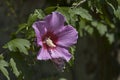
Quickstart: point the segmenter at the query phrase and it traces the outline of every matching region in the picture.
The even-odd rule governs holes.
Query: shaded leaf
[[[88,25],[86,27],[85,25],[85,29],[91,36],[93,33],[94,29]]]
[[[74,55],[76,47],[77,46],[74,46],[70,47],[70,53],[72,54],[72,58],[69,62],[70,66],[72,66],[74,61]]]
[[[21,24],[17,27],[19,27],[17,31],[16,32],[17,35],[19,32],[29,26],[25,23],[22,24]]]
[[[3,55],[0,55],[0,60],[4,59]]]
[[[108,39],[109,43],[113,43],[114,39],[114,34],[108,34],[107,32],[106,36]]]
[[[45,13],[49,14],[54,11],[55,11],[56,7],[57,6],[51,6],[53,7],[48,7],[44,10],[45,12]]]
[[[45,15],[41,9],[36,9],[32,15],[31,13],[28,19],[27,25],[31,27],[32,24],[38,19],[43,19],[43,18]]]
[[[79,30],[78,30],[81,37],[83,36],[83,29],[85,28],[86,24],[84,19],[81,19],[79,23]]]
[[[99,22],[95,21],[91,22],[91,24],[97,29],[101,36],[105,34],[107,31],[107,26]]]
[[[115,16],[120,20],[120,5],[117,10],[114,11]]]
[[[15,51],[13,52],[17,51],[17,49],[21,52],[22,52],[27,55],[28,53],[27,49],[31,48],[30,47],[30,42],[28,40],[24,39],[17,38],[15,39],[14,39],[9,42],[3,46],[3,48],[7,48],[11,51]]]

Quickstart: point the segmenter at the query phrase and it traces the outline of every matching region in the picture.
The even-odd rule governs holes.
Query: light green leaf
[[[22,52],[27,55],[28,53],[27,49],[31,48],[30,47],[30,42],[28,40],[19,38],[15,38],[17,39],[14,39],[9,42],[3,46],[3,48],[7,48],[11,51],[15,51],[14,52],[18,50],[21,52]]]
[[[10,80],[8,72],[6,68],[4,68],[9,66],[7,62],[4,60],[0,60],[0,70],[5,76],[8,80]]]
[[[0,66],[0,69],[3,74],[4,74],[7,79],[8,80],[10,80],[9,75],[7,69],[2,66]]]
[[[42,19],[43,19],[45,15],[43,11],[40,9],[36,9],[34,13],[34,15],[37,15],[37,18]]]
[[[114,39],[114,34],[108,34],[107,32],[106,37],[107,37],[110,44],[113,43]]]
[[[0,67],[5,67],[9,66],[7,62],[4,60],[0,60]]]
[[[12,67],[13,71],[14,74],[18,77],[20,74],[16,66],[16,64],[13,58],[11,58],[10,61],[10,66]]]

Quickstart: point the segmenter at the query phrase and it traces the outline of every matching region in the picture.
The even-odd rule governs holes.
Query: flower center
[[[52,49],[56,47],[56,44],[58,40],[58,37],[54,34],[52,34],[54,33],[49,31],[43,35],[42,38],[43,45],[45,49]]]
[[[45,41],[46,44],[50,47],[56,47],[56,46],[50,38],[46,38]]]

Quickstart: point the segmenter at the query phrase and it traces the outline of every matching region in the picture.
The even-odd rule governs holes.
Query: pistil
[[[56,46],[50,38],[46,38],[48,39],[45,39],[45,43],[50,47],[56,47]]]

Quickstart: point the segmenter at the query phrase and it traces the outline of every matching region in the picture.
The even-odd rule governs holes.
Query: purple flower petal
[[[54,58],[63,58],[67,61],[69,61],[71,57],[71,55],[68,51],[67,49],[60,47],[56,47],[55,49],[51,49],[51,57]]]
[[[45,34],[47,30],[45,26],[45,22],[43,21],[39,21],[35,22],[32,26],[34,28],[36,35],[37,39],[37,43],[38,45],[42,45],[42,38],[41,37]]]
[[[37,59],[40,60],[46,60],[51,59],[50,53],[49,53],[47,49],[41,48],[41,49],[38,54]]]
[[[61,31],[61,32],[55,34],[58,36],[58,40],[57,45],[60,46],[65,47],[69,47],[77,42],[78,34],[78,33],[72,26],[68,25],[64,27]]]
[[[47,24],[48,24],[47,29],[53,31],[59,30],[60,28],[64,26],[65,19],[64,16],[57,12],[51,12],[53,13],[45,17],[45,20]]]

